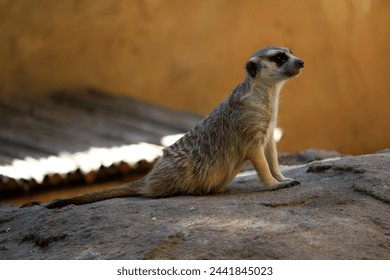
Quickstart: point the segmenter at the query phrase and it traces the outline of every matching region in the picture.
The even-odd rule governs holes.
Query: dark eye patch
[[[274,62],[279,66],[283,65],[288,60],[288,56],[284,53],[280,53],[276,54],[270,57],[270,60]]]

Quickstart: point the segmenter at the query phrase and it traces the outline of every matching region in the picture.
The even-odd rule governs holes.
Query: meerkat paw
[[[295,186],[300,184],[300,182],[294,179],[286,178],[284,178],[284,179],[275,186],[274,186],[273,190],[275,190],[287,188]]]
[[[295,186],[300,184],[300,182],[294,179],[286,178],[278,184],[278,188],[285,188]]]

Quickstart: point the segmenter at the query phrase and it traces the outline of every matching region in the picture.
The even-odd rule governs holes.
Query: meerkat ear
[[[252,60],[249,60],[246,64],[246,69],[249,75],[253,78],[255,78],[258,71],[260,70],[259,67],[258,63]]]

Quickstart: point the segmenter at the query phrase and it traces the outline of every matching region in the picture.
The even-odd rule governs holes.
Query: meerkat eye
[[[279,66],[283,65],[288,59],[288,56],[284,53],[279,53],[275,55],[270,58],[270,60],[274,62]]]

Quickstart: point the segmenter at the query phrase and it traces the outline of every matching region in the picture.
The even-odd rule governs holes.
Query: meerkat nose
[[[303,68],[304,66],[304,61],[300,59],[298,59],[295,61],[295,65],[300,68]]]

